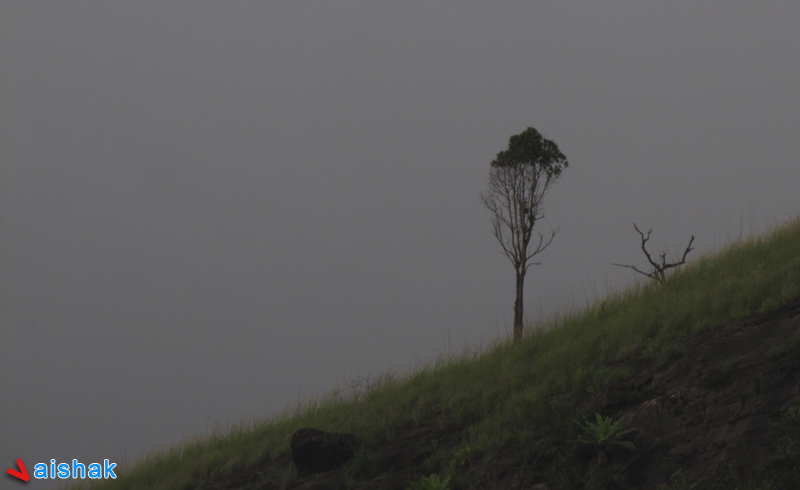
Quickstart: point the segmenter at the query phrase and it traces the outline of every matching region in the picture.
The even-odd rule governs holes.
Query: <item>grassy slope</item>
[[[354,432],[365,444],[346,471],[355,477],[377,471],[370,467],[370,448],[411,425],[435,422],[456,422],[468,428],[465,442],[456,453],[438,454],[429,461],[430,471],[454,475],[456,483],[468,484],[470,478],[463,461],[497,462],[506,459],[515,464],[526,460],[525,452],[536,450],[530,443],[535,430],[538,438],[577,438],[575,419],[581,410],[579,401],[603,385],[632,375],[616,363],[637,351],[665,363],[682,354],[682,341],[701,330],[720,325],[758,311],[768,311],[800,295],[800,221],[794,221],[765,236],[747,240],[701,258],[673,274],[662,287],[644,285],[613,295],[582,311],[568,313],[530,329],[523,343],[502,343],[479,355],[469,354],[439,362],[400,380],[387,375],[366,383],[351,396],[343,398],[334,393],[262,423],[238,429],[225,436],[212,436],[148,457],[135,466],[118,472],[118,480],[100,482],[92,488],[201,488],[210,477],[219,477],[268,457],[275,458],[288,452],[288,438],[295,429],[309,426],[331,431]],[[556,462],[540,475],[557,488],[575,480],[574,470]],[[284,481],[292,478],[288,470],[275,470]],[[566,392],[544,404],[545,395]],[[513,448],[514,458],[503,458]]]

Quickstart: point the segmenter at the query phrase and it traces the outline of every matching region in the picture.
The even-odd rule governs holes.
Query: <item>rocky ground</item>
[[[652,394],[636,405],[620,407],[626,415],[627,425],[638,428],[638,449],[625,465],[636,488],[655,488],[681,468],[690,482],[705,476],[706,480],[724,471],[744,477],[774,452],[782,434],[770,429],[800,396],[800,352],[797,341],[800,334],[800,303],[794,303],[767,315],[760,315],[703,333],[688,341],[686,355],[661,369],[648,365],[641,365],[641,374],[626,389],[636,388]],[[614,390],[610,390],[608,404],[613,404]]]
[[[617,473],[612,488],[657,489],[680,469],[689,482],[702,478],[708,481],[721,474],[742,482],[775,453],[784,435],[773,426],[800,396],[800,301],[770,313],[759,315],[700,334],[687,342],[684,355],[660,368],[655,362],[635,358],[626,361],[637,374],[631,381],[605,388],[592,402],[593,410],[618,419],[624,416],[625,426],[637,429],[630,435],[638,450],[616,449],[610,454],[609,466]],[[411,428],[376,449],[371,476],[349,481],[350,489],[403,490],[408,484],[426,474],[425,460],[439,449],[456,449],[465,434],[459,425],[431,424]],[[271,469],[292,467],[289,455],[234,473],[223,481],[209,482],[211,488],[224,489],[255,488],[280,489],[285,483],[263,478]],[[327,490],[347,488],[343,470],[333,470],[315,475],[293,475],[286,488],[297,490]],[[488,468],[481,488],[521,488],[522,477],[512,470],[493,473]],[[545,490],[551,482],[536,482],[534,488]],[[556,441],[550,451],[560,451]]]

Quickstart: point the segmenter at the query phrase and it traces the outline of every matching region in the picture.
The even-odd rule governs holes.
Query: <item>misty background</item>
[[[558,144],[571,163],[545,200],[546,219],[536,225],[539,232],[560,231],[526,278],[526,315],[531,321],[577,307],[640,279],[611,262],[646,265],[632,222],[654,230],[651,251],[681,252],[693,233],[697,238],[689,259],[797,215],[800,141],[800,4],[789,2],[675,2],[645,6],[622,1],[488,4],[476,2],[0,2],[0,7],[0,470],[11,467],[20,456],[28,467],[51,459],[128,462],[186,439],[263,418],[360,377],[409,372],[443,355],[509,338],[513,318],[514,272],[491,233],[490,215],[480,203],[491,161],[513,136],[531,125]],[[22,485],[8,476],[2,486]]]

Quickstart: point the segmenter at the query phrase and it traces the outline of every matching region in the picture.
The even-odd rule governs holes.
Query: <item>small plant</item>
[[[422,477],[420,482],[412,483],[406,487],[406,490],[449,490],[448,486],[450,478],[447,477],[440,481],[438,474],[432,474],[428,477]]]
[[[470,444],[462,446],[455,454],[455,457],[458,462],[460,466],[465,466],[469,465],[471,466],[477,463],[477,460],[483,455],[483,450],[479,447],[475,445]]]
[[[590,445],[596,448],[598,452],[597,459],[598,466],[604,466],[608,460],[608,453],[612,445],[618,445],[632,450],[636,450],[635,446],[632,442],[623,440],[622,438],[636,429],[621,429],[622,419],[616,422],[610,417],[604,418],[598,413],[596,413],[596,423],[590,422],[584,418],[583,422],[578,421],[578,425],[583,429],[584,433],[578,437],[579,441],[585,444]]]

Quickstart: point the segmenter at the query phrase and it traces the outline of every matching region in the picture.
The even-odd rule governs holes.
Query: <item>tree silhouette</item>
[[[666,271],[672,268],[685,264],[688,253],[694,250],[691,246],[695,238],[694,235],[692,235],[680,261],[667,263],[666,258],[666,252],[662,252],[659,257],[661,262],[655,261],[647,250],[646,244],[654,230],[648,229],[646,236],[638,227],[635,223],[632,224],[641,237],[641,248],[647,259],[653,269],[651,272],[646,272],[639,269],[633,265],[629,265],[614,263],[612,265],[629,268],[652,279],[661,285],[666,279]]]
[[[528,127],[524,132],[510,137],[507,150],[500,151],[492,162],[488,182],[488,191],[481,194],[482,203],[492,214],[493,233],[515,269],[516,283],[516,294],[514,308],[513,339],[518,342],[522,337],[523,327],[523,293],[525,276],[530,266],[540,264],[531,260],[552,243],[555,232],[547,239],[542,235],[532,244],[533,230],[538,220],[543,218],[543,201],[547,192],[568,165],[565,155],[560,152],[556,143],[543,137],[535,128]]]

